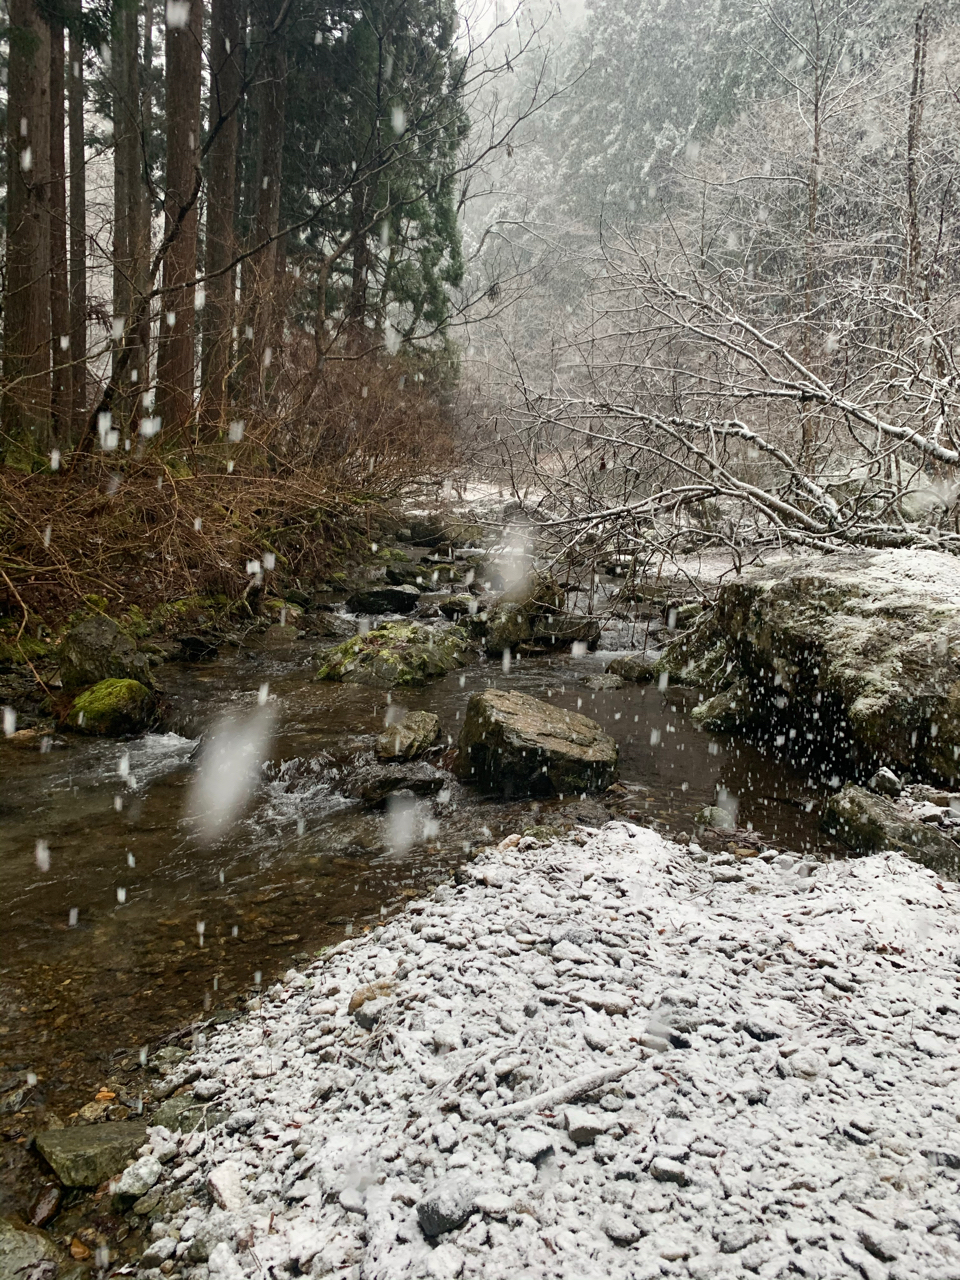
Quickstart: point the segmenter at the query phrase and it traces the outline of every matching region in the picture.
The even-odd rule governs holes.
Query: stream
[[[14,749],[0,741],[3,950],[0,972],[0,1104],[5,1137],[0,1212],[24,1211],[25,1135],[42,1124],[66,1122],[102,1088],[114,1096],[81,1118],[120,1118],[137,1112],[146,1082],[139,1051],[206,1019],[234,1018],[256,992],[324,946],[372,926],[454,870],[472,848],[530,826],[576,821],[598,824],[608,817],[594,798],[501,802],[455,784],[433,801],[421,801],[408,847],[383,811],[367,810],[343,797],[337,785],[362,757],[369,761],[389,708],[431,709],[454,744],[469,694],[490,685],[517,689],[590,715],[619,741],[622,793],[618,812],[671,833],[694,832],[693,815],[725,789],[739,801],[739,825],[756,829],[771,844],[830,857],[837,850],[817,829],[818,788],[795,770],[741,741],[697,729],[687,717],[694,691],[629,684],[610,692],[588,689],[585,678],[602,672],[612,652],[522,659],[505,674],[499,660],[476,663],[427,687],[392,695],[370,687],[313,682],[315,643],[301,641],[280,650],[224,647],[213,663],[164,665],[159,672],[181,733],[150,734],[127,743],[71,735],[66,746],[43,754]],[[275,735],[246,814],[214,847],[204,847],[184,810],[201,728],[226,711],[253,708],[265,683],[276,708]]]

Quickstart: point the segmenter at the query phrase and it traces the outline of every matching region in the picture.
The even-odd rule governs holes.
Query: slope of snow
[[[549,846],[513,836],[468,868],[464,884],[441,888],[368,937],[346,942],[302,975],[291,971],[255,1015],[221,1030],[190,1064],[203,1070],[194,1092],[233,1112],[226,1125],[178,1138],[161,1186],[179,1186],[186,1204],[155,1225],[145,1264],[169,1257],[191,1278],[308,1275],[370,1280],[527,1277],[864,1277],[868,1280],[960,1276],[960,943],[957,889],[895,854],[818,866],[781,855],[743,861],[682,850],[647,829],[614,823]],[[153,1129],[151,1143],[162,1160],[172,1152],[167,1131]],[[376,982],[356,1014],[347,1008],[357,989]]]

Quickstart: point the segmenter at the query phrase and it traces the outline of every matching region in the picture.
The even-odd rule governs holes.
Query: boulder
[[[66,717],[66,724],[81,732],[105,736],[122,736],[140,732],[148,728],[156,715],[157,705],[154,693],[137,680],[110,678],[101,681],[75,698]]]
[[[465,635],[458,628],[434,629],[412,623],[386,623],[364,635],[359,634],[324,653],[316,679],[333,680],[385,688],[421,685],[432,677],[445,674],[464,665]]]
[[[411,612],[417,605],[420,598],[420,592],[416,586],[410,583],[398,584],[383,583],[377,586],[359,590],[349,597],[347,604],[349,610],[355,613],[375,615],[395,613],[404,614]]]
[[[563,647],[575,643],[582,643],[592,650],[597,647],[601,634],[601,625],[598,619],[565,613],[543,615],[534,619],[532,641],[535,646],[546,648]]]
[[[828,800],[820,820],[826,830],[858,852],[867,853],[898,849],[940,874],[956,877],[960,871],[960,847],[950,838],[929,825],[912,817],[888,797],[874,793],[854,784],[847,784]]]
[[[607,673],[620,677],[625,680],[640,683],[648,682],[654,679],[656,675],[656,670],[653,663],[640,654],[626,654],[611,661],[606,669]]]
[[[358,799],[371,806],[380,805],[391,795],[399,791],[409,792],[415,795],[434,795],[451,783],[450,775],[423,761],[371,765],[353,770],[348,778],[344,779],[341,789],[349,797]]]
[[[588,688],[598,691],[615,691],[623,688],[625,681],[621,676],[605,672],[586,677],[583,682]]]
[[[896,549],[797,560],[753,570],[720,587],[715,608],[665,650],[660,666],[674,678],[703,686],[713,695],[739,682],[744,694],[740,724],[771,745],[791,747],[796,755],[837,761],[848,773],[851,763],[865,772],[884,765],[948,785],[960,782],[960,559],[939,552]]]
[[[710,805],[702,809],[695,815],[694,822],[699,829],[708,828],[719,831],[732,831],[736,829],[736,817],[726,809],[718,805]]]
[[[492,689],[471,695],[459,741],[459,768],[461,777],[487,791],[517,795],[527,794],[540,795],[579,793],[607,788],[616,778],[618,751],[616,743],[598,724],[582,715],[518,692]]]
[[[120,1121],[43,1131],[37,1134],[35,1143],[38,1150],[51,1166],[63,1184],[72,1187],[97,1187],[121,1171],[146,1139],[147,1123]]]
[[[703,728],[718,732],[735,732],[744,719],[748,718],[748,704],[749,694],[742,684],[736,683],[714,695],[692,709],[690,717],[693,722]]]
[[[376,755],[383,761],[410,760],[426,751],[433,745],[440,733],[440,720],[435,714],[424,711],[409,712],[397,723],[389,726],[379,737],[376,746]]]
[[[136,643],[113,620],[98,614],[84,619],[67,633],[60,646],[59,657],[62,684],[65,689],[82,688],[110,678],[135,680],[150,686],[149,661],[146,655],[138,653]]]
[[[471,594],[458,594],[443,598],[438,602],[440,611],[444,616],[456,622],[462,617],[475,614],[477,609],[476,599]]]
[[[69,1262],[50,1238],[43,1232],[12,1217],[0,1217],[0,1275],[11,1280],[21,1280],[34,1276],[56,1276],[62,1273],[58,1268],[64,1261]]]
[[[181,661],[189,663],[212,661],[218,657],[219,650],[217,642],[211,637],[198,634],[185,634],[178,637]]]
[[[546,635],[547,618],[560,613],[565,599],[565,592],[554,580],[543,576],[536,576],[531,580],[525,580],[504,592],[497,604],[488,611],[484,647],[492,655],[502,654],[507,649],[514,651],[535,641],[537,626]]]

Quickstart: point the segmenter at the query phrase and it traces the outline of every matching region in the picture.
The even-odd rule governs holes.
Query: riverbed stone
[[[643,656],[638,654],[626,654],[612,660],[606,668],[607,673],[620,677],[624,680],[639,683],[645,683],[653,680],[657,674],[654,663]]]
[[[348,608],[353,612],[363,614],[409,613],[416,607],[421,595],[417,587],[411,583],[398,584],[383,583],[355,592],[348,600]]]
[[[822,824],[832,834],[859,852],[864,853],[892,850],[902,851],[940,873],[954,877],[960,869],[960,847],[951,839],[926,823],[913,818],[897,806],[893,800],[853,784],[846,784],[838,793],[830,797],[824,808]]]
[[[690,714],[691,720],[702,728],[716,732],[735,732],[749,713],[749,692],[742,683],[737,682],[694,707]]]
[[[410,760],[426,751],[433,745],[440,733],[440,720],[434,713],[423,711],[409,712],[400,720],[386,729],[377,739],[376,754],[382,760]]]
[[[552,578],[536,574],[532,579],[525,579],[503,593],[499,600],[487,613],[484,643],[487,652],[494,656],[502,654],[506,649],[515,652],[520,647],[534,644],[538,627],[545,636],[549,618],[554,619],[553,626],[562,627],[559,618],[570,616],[561,613],[566,593]],[[577,639],[579,634],[574,634],[570,639]],[[590,619],[580,619],[586,624]]]
[[[618,756],[617,743],[589,718],[519,692],[490,689],[471,695],[459,739],[459,769],[461,778],[489,791],[510,794],[568,794],[602,790],[616,779]]]
[[[131,1121],[118,1121],[43,1131],[36,1136],[36,1147],[51,1166],[64,1185],[74,1187],[97,1187],[111,1177],[119,1173],[145,1140],[147,1127],[145,1123]]]
[[[720,587],[715,608],[666,648],[659,665],[671,678],[703,686],[712,696],[739,682],[746,695],[738,708],[737,723],[773,745],[795,744],[795,749],[843,758],[866,771],[884,765],[948,785],[960,782],[960,559],[941,552],[896,549],[796,559],[752,570]]]
[[[420,1200],[416,1207],[417,1216],[424,1236],[435,1237],[461,1226],[474,1209],[478,1192],[477,1184],[468,1175],[452,1174],[438,1182],[429,1194]]]
[[[342,783],[343,793],[370,806],[379,806],[391,795],[401,791],[421,796],[435,795],[453,781],[449,774],[424,761],[401,761],[365,766],[353,771]]]
[[[364,635],[359,634],[323,653],[316,678],[386,688],[416,686],[463,666],[467,644],[466,635],[456,627],[430,628],[419,624],[394,622],[383,624]]]
[[[79,689],[110,678],[135,680],[146,685],[151,685],[149,658],[138,652],[135,641],[110,618],[97,614],[84,619],[68,631],[61,644],[59,652],[61,678],[64,689]]]
[[[45,1274],[41,1269],[43,1263],[52,1263],[55,1269],[65,1258],[54,1242],[43,1232],[12,1217],[0,1217],[0,1275],[15,1280],[37,1273]]]
[[[83,733],[116,737],[140,732],[148,727],[156,716],[157,703],[153,692],[138,680],[112,678],[101,681],[75,698],[65,721],[72,728]]]

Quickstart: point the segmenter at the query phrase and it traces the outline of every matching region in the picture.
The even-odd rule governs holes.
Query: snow
[[[164,1186],[180,1185],[186,1202],[153,1227],[155,1238],[172,1237],[187,1277],[303,1274],[369,1280],[435,1277],[704,1277],[777,1276],[954,1277],[960,1274],[960,1053],[958,889],[895,853],[819,866],[775,853],[737,861],[738,881],[723,874],[736,860],[675,846],[649,830],[614,822],[550,844],[512,836],[465,869],[460,886],[444,886],[365,938],[347,940],[302,974],[289,971],[252,1017],[223,1028],[182,1069],[224,1085],[215,1105],[233,1113],[225,1125],[178,1138],[178,1155],[163,1166]],[[155,1128],[141,1157],[169,1151],[170,1134]]]

